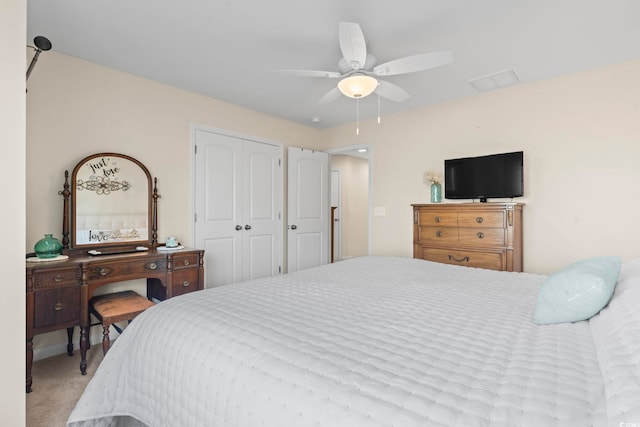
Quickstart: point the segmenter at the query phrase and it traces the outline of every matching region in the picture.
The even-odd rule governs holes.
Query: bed
[[[538,326],[532,321],[538,290],[546,276],[453,266],[423,260],[389,257],[363,257],[294,273],[196,292],[159,303],[139,316],[114,343],[68,420],[68,426],[395,426],[597,426],[640,427],[640,260],[624,262],[614,295],[607,307],[589,321]]]

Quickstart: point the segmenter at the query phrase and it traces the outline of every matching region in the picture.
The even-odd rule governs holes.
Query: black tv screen
[[[445,198],[452,199],[480,199],[483,203],[489,198],[511,198],[523,196],[523,151],[518,152],[504,153],[477,157],[473,157],[445,160],[445,171],[444,175],[445,187]]]

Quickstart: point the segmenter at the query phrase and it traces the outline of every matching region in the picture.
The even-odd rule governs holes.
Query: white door
[[[243,270],[242,279],[246,280],[278,274],[281,270],[281,241],[280,237],[282,233],[281,219],[282,213],[282,171],[280,151],[280,147],[247,141],[244,143],[243,160],[243,188],[242,192],[243,220],[241,224],[243,228]]]
[[[342,237],[341,230],[342,232],[341,221],[341,196],[340,192],[341,180],[340,182],[341,174],[341,170],[331,170],[331,180],[330,185],[331,191],[330,196],[331,202],[331,206],[336,208],[334,211],[333,222],[333,249],[334,261],[338,261],[341,260]]]
[[[329,251],[329,221],[330,217],[329,194],[329,177],[328,154],[306,149],[290,147],[288,153],[288,271],[293,272],[328,263]]]
[[[281,236],[282,186],[281,147],[196,128],[194,135],[196,150],[194,187],[195,215],[195,247],[205,250],[205,287],[212,287],[275,274],[281,271]]]

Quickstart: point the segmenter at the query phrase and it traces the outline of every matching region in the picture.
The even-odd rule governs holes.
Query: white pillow
[[[598,257],[574,263],[548,276],[539,289],[534,316],[534,322],[538,324],[552,324],[587,320],[599,312],[610,300],[620,273],[622,261],[621,257]]]
[[[589,321],[604,383],[607,405],[608,425],[614,426],[629,425],[640,425],[640,259],[634,259],[623,264],[618,283],[609,305]]]

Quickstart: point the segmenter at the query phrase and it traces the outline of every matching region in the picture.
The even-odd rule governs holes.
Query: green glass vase
[[[442,200],[442,191],[441,184],[439,183],[432,183],[430,188],[431,192],[431,202],[434,203],[440,203]]]
[[[60,241],[54,238],[52,234],[45,234],[44,238],[40,240],[36,243],[34,247],[34,251],[38,258],[54,258],[60,255],[62,251],[62,245]]]

